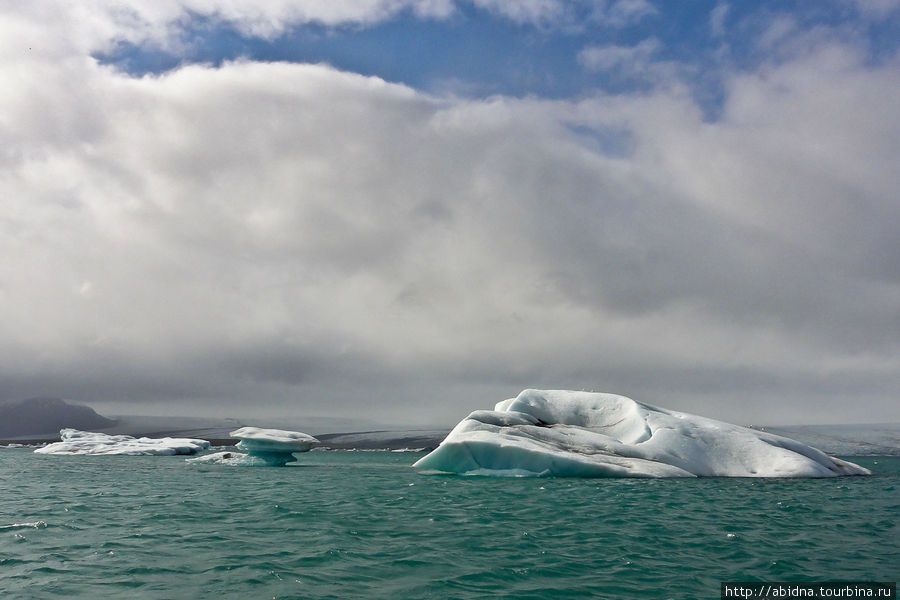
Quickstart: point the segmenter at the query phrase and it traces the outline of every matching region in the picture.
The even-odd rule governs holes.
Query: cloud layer
[[[53,393],[84,401],[185,403],[180,407],[224,405],[229,411],[314,414],[333,412],[412,422],[451,422],[467,410],[531,386],[593,388],[735,420],[832,421],[897,419],[896,393],[900,386],[900,177],[900,70],[896,60],[873,65],[853,40],[819,35],[779,45],[778,59],[727,78],[722,114],[710,122],[675,76],[646,92],[565,100],[442,97],[321,65],[248,62],[186,66],[158,76],[129,77],[89,56],[118,39],[167,39],[189,11],[234,20],[253,34],[268,35],[290,21],[318,19],[326,23],[383,18],[405,9],[440,18],[453,7],[443,2],[308,3],[300,16],[296,5],[199,2],[132,4],[117,12],[82,3],[73,15],[35,8],[11,11],[0,32],[0,313],[0,398]],[[612,60],[606,47],[580,58],[597,69]],[[522,4],[535,14],[551,14],[555,2]]]

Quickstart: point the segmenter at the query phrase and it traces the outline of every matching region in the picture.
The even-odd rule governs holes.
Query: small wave
[[[0,525],[0,531],[14,530],[31,528],[38,529],[42,529],[47,527],[47,523],[41,520],[41,521],[30,522],[22,523],[15,523],[7,525]]]

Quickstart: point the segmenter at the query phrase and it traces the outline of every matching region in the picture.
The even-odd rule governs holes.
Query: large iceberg
[[[66,428],[59,431],[61,441],[36,449],[34,453],[62,455],[159,455],[194,454],[199,451],[209,448],[210,442],[200,439],[178,438],[149,438],[145,437],[137,438],[126,435],[113,435]]]
[[[871,474],[868,470],[852,463],[831,457],[818,450],[787,438],[703,417],[656,407],[613,394],[552,390],[525,390],[516,397],[497,404],[494,410],[476,410],[453,429],[436,450],[416,462],[413,466],[424,471],[497,476],[670,477],[718,476],[737,477],[827,477]]]
[[[244,427],[230,432],[230,436],[241,439],[235,447],[246,452],[219,452],[187,460],[192,463],[209,464],[223,464],[235,466],[283,466],[297,460],[293,453],[306,452],[320,442],[314,437],[301,432],[251,427]]]

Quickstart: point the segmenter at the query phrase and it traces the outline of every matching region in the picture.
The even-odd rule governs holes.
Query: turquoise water
[[[408,598],[611,598],[719,598],[719,583],[731,580],[897,580],[899,560],[897,518],[900,512],[900,457],[852,459],[876,472],[874,477],[811,480],[685,479],[501,479],[419,475],[408,467],[419,453],[363,452],[313,452],[301,455],[301,465],[283,468],[246,468],[188,465],[181,457],[47,456],[13,448],[0,453],[0,599],[205,598],[403,599]]]

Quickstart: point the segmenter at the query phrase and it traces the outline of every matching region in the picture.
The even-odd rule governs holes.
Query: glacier
[[[252,427],[243,427],[230,432],[229,436],[241,439],[235,447],[246,452],[219,452],[188,459],[187,462],[198,464],[222,464],[234,466],[283,466],[297,460],[293,453],[307,452],[320,442],[314,437],[302,432]]]
[[[149,438],[145,437],[137,438],[127,435],[113,435],[66,428],[60,430],[60,442],[55,442],[34,450],[37,454],[68,455],[177,455],[194,454],[211,446],[207,440],[184,438]]]
[[[616,394],[559,390],[530,390],[498,403],[493,410],[476,410],[458,424],[435,450],[412,465],[422,472],[499,476],[648,477],[828,477],[872,474],[869,470],[847,461],[831,457],[816,449],[784,437],[708,418],[649,405]]]

